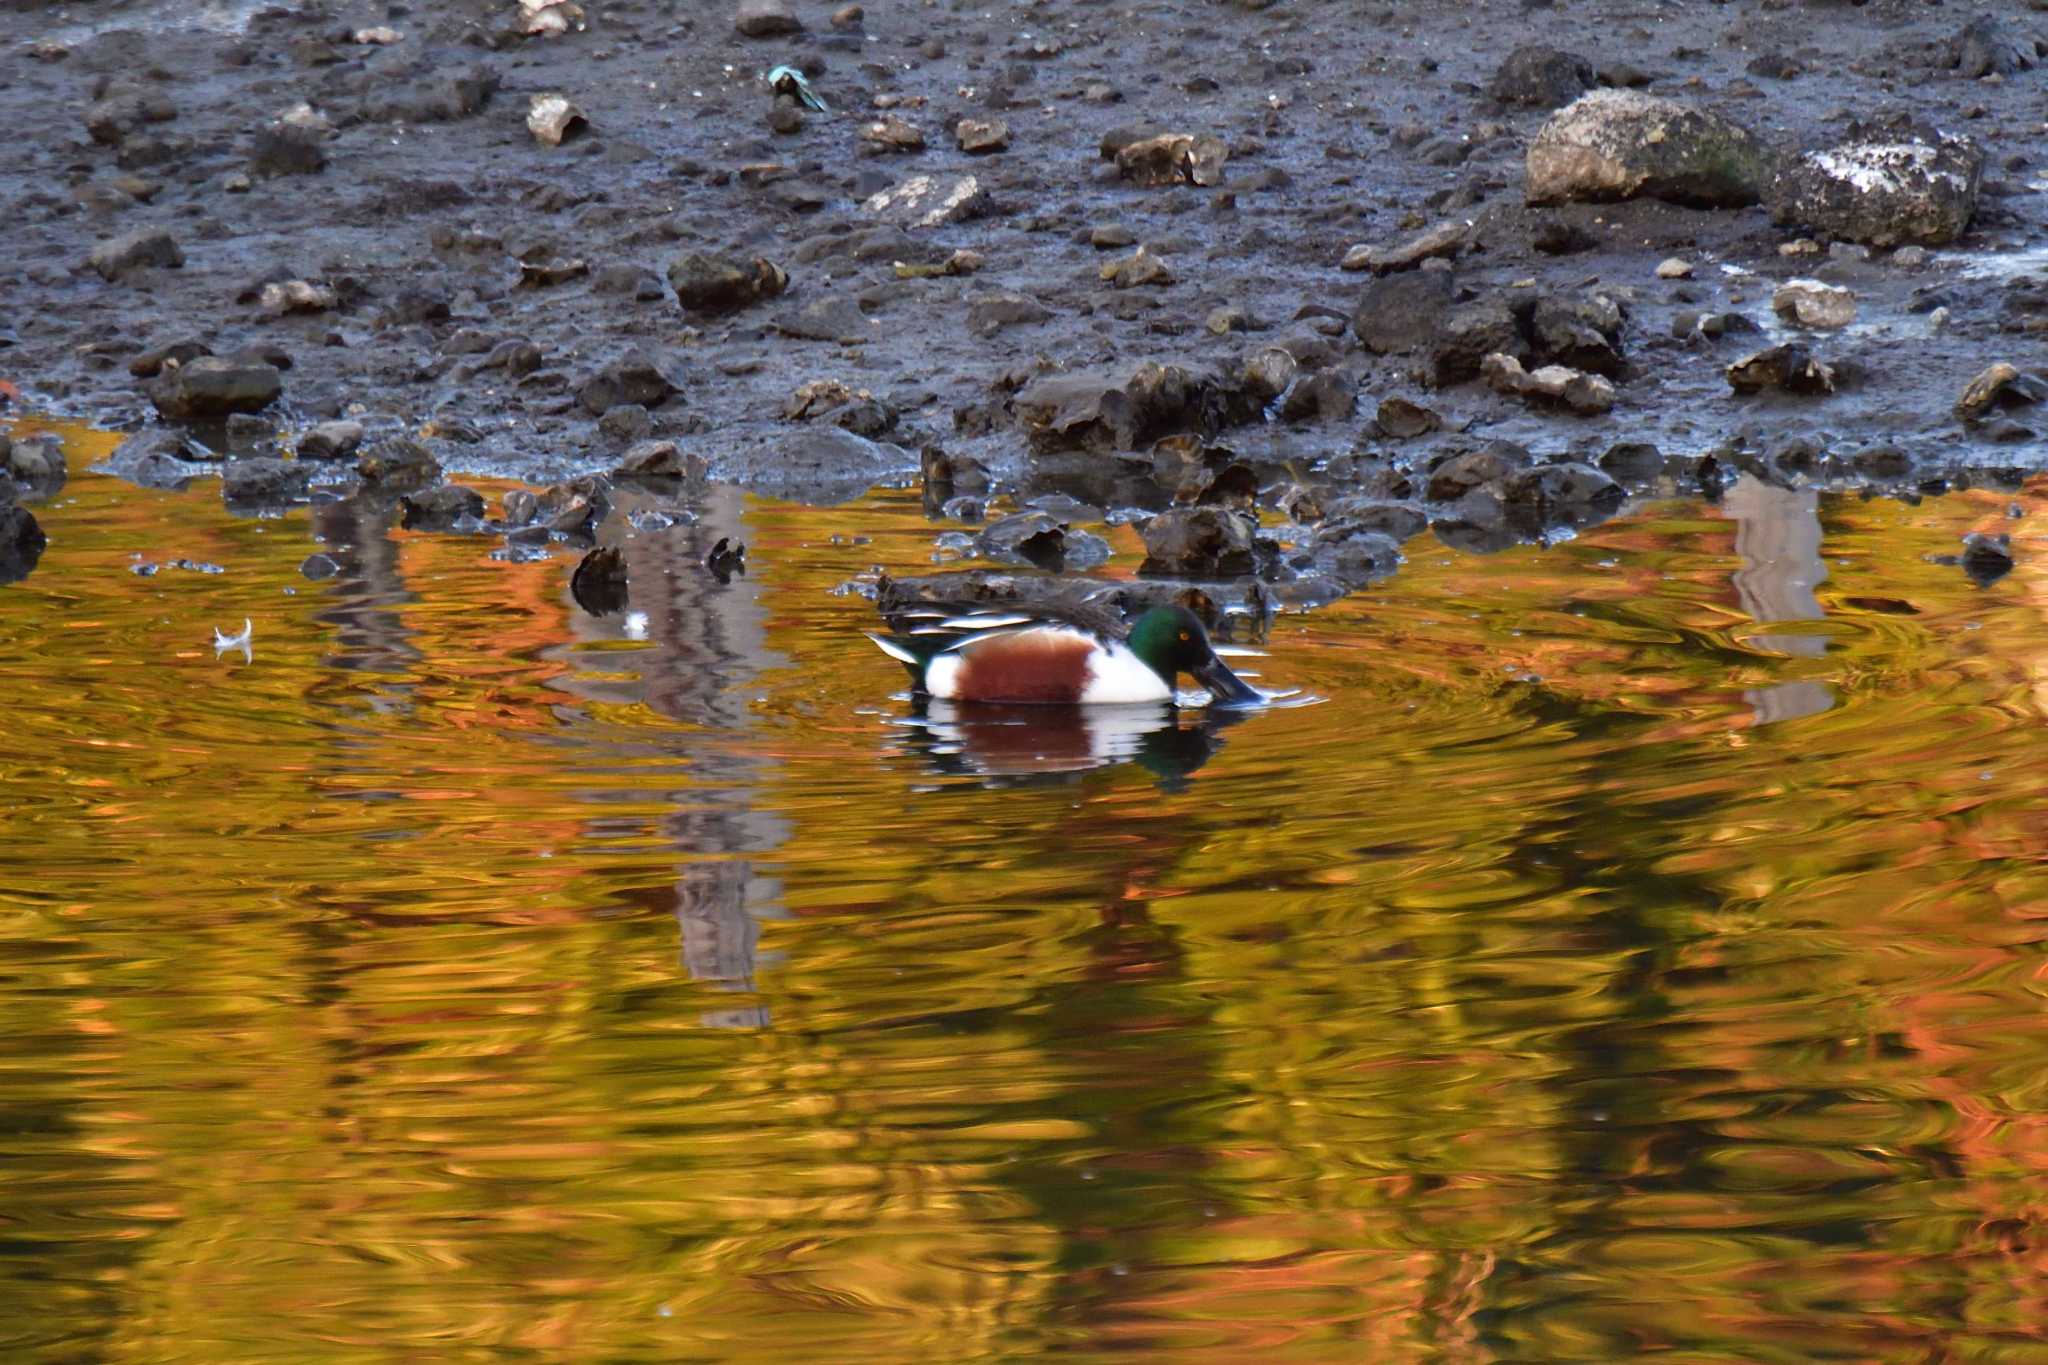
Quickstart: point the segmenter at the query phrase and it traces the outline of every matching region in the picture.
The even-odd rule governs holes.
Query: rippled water
[[[39,513],[52,542],[36,574],[0,593],[0,1355],[9,1360],[145,1362],[984,1360],[1150,1356],[1169,1361],[2040,1359],[2048,1326],[2048,871],[2048,572],[2032,527],[2048,486],[1901,505],[1739,487],[1722,506],[1660,501],[1564,545],[1473,559],[1418,540],[1397,578],[1273,632],[1261,678],[1327,699],[1213,728],[1036,737],[909,715],[898,669],[859,638],[870,604],[830,589],[872,565],[924,566],[932,535],[909,494],[824,512],[720,495],[697,524],[633,538],[634,617],[597,622],[568,603],[566,561],[499,563],[486,540],[375,531],[334,507],[267,521],[227,517],[210,485],[171,495],[81,476]],[[2019,569],[1987,590],[1933,557],[1974,528],[2012,529]],[[744,537],[753,573],[722,586],[696,567],[704,543]],[[298,573],[317,538],[342,567],[323,582]],[[250,619],[251,656],[211,643]]]

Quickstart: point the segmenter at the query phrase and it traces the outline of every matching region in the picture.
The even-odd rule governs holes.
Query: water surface
[[[976,732],[913,718],[898,669],[858,638],[872,605],[832,589],[873,566],[928,566],[932,531],[909,493],[826,511],[716,494],[695,523],[632,537],[633,615],[593,620],[567,598],[569,558],[505,563],[492,540],[386,532],[339,507],[235,519],[208,485],[172,495],[82,475],[38,514],[52,541],[36,574],[0,594],[0,1355],[22,1361],[1248,1360],[2039,1360],[2048,1323],[2047,870],[2048,583],[2033,526],[2048,486],[1903,504],[1740,486],[1721,505],[1656,500],[1567,544],[1476,559],[1418,540],[1396,578],[1271,633],[1261,681],[1323,696],[1321,704],[1125,738]],[[2019,569],[1986,590],[1938,562],[1971,529],[2012,530]],[[697,565],[716,535],[743,536],[752,573],[721,585]],[[1119,528],[1113,573],[1131,573],[1140,547]],[[341,571],[314,582],[298,566],[320,548]],[[252,650],[214,650],[247,617]],[[1103,747],[1147,760],[1087,766]]]

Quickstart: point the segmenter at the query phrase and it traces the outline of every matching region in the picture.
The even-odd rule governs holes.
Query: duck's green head
[[[1183,606],[1171,605],[1151,608],[1137,619],[1127,637],[1128,648],[1172,687],[1179,673],[1189,673],[1220,702],[1243,704],[1263,701],[1261,694],[1237,677],[1214,650],[1199,617]]]

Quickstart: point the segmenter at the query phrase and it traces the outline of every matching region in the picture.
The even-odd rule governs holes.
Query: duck
[[[1182,672],[1191,676],[1219,703],[1235,706],[1255,705],[1266,698],[1236,675],[1215,651],[1200,619],[1187,607],[1175,604],[1152,606],[1124,628],[1106,613],[1063,610],[1049,604],[995,610],[936,602],[919,604],[891,614],[891,634],[864,632],[883,652],[909,669],[915,695],[948,701],[1021,705],[1095,706],[1176,703],[1176,681]]]

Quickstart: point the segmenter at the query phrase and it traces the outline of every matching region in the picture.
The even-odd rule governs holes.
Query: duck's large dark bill
[[[1263,695],[1237,676],[1220,657],[1212,657],[1208,662],[1190,671],[1193,677],[1210,692],[1217,701],[1229,704],[1255,704],[1264,701]]]

